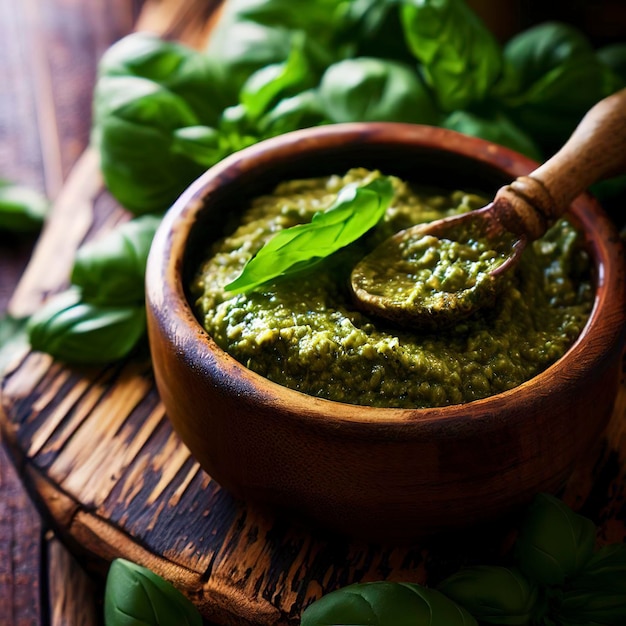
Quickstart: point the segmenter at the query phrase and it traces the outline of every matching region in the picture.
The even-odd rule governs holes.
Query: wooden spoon
[[[527,243],[540,237],[567,209],[573,200],[593,183],[626,171],[626,88],[598,103],[587,113],[565,145],[550,159],[527,176],[522,176],[498,191],[493,202],[485,207],[465,214],[414,226],[399,232],[382,243],[356,265],[351,275],[351,286],[356,305],[364,311],[405,326],[433,329],[453,323],[494,302],[505,273],[517,264]]]

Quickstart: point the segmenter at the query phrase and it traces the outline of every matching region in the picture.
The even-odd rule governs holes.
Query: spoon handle
[[[564,213],[574,199],[595,182],[626,172],[626,88],[602,100],[589,110],[564,146],[552,157],[528,176],[523,176],[498,191],[494,201],[494,208],[500,222],[508,230],[531,239],[539,238],[551,224]]]

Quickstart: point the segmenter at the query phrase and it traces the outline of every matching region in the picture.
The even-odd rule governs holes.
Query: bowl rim
[[[366,423],[377,429],[399,428],[404,431],[417,421],[423,428],[436,427],[443,421],[453,429],[455,422],[466,422],[470,412],[475,426],[506,410],[521,392],[540,399],[546,384],[571,385],[575,382],[568,365],[582,362],[590,369],[609,349],[623,348],[625,336],[626,282],[621,240],[614,227],[596,200],[585,192],[571,204],[577,222],[581,224],[597,271],[594,303],[588,319],[580,334],[563,356],[543,371],[512,389],[471,402],[428,408],[399,408],[358,405],[312,396],[277,383],[249,369],[217,345],[198,320],[188,300],[183,282],[183,260],[187,241],[199,212],[205,210],[206,201],[221,182],[236,179],[241,167],[251,165],[261,156],[287,157],[292,149],[305,150],[340,141],[355,141],[365,143],[398,143],[448,152],[477,161],[514,178],[531,172],[539,164],[526,156],[494,143],[439,127],[391,122],[359,122],[328,125],[298,130],[264,140],[228,156],[205,172],[186,189],[166,213],[155,235],[148,259],[146,274],[146,304],[155,314],[160,329],[176,347],[180,357],[189,360],[193,348],[207,351],[207,358],[192,365],[208,373],[217,366],[222,375],[236,377],[235,392],[250,400],[281,407],[281,416],[331,427],[339,423],[356,426]],[[619,294],[611,293],[611,285],[622,286]],[[607,318],[620,322],[608,324]]]

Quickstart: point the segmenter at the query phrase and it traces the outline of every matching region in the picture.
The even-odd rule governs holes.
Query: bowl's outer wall
[[[598,205],[588,197],[578,199],[571,209],[588,234],[590,251],[599,265],[596,305],[590,323],[566,357],[537,377],[510,392],[470,404],[427,410],[378,409],[340,404],[309,397],[270,382],[245,368],[218,348],[196,320],[184,289],[208,243],[222,234],[235,209],[282,179],[346,171],[349,167],[364,165],[420,181],[457,187],[475,186],[488,193],[534,168],[535,163],[504,148],[442,129],[394,124],[352,124],[299,132],[257,145],[222,162],[193,185],[166,216],[153,244],[147,270],[147,305],[149,334],[157,386],[172,424],[202,466],[215,480],[241,497],[287,508],[335,530],[373,537],[412,537],[438,530],[476,523],[509,511],[529,501],[536,491],[557,489],[567,477],[575,460],[598,439],[610,416],[619,381],[624,336],[626,297],[623,255],[619,237]]]

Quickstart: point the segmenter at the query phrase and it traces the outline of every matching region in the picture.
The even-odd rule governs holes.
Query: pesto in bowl
[[[487,200],[473,194],[415,187],[393,176],[394,199],[381,222],[360,240],[296,275],[274,281],[247,293],[233,295],[223,288],[239,275],[245,264],[276,231],[310,221],[314,213],[330,206],[339,190],[349,183],[380,175],[363,169],[352,169],[344,176],[297,180],[281,183],[272,194],[256,198],[243,216],[237,229],[211,247],[191,286],[199,319],[218,345],[245,366],[279,384],[318,397],[351,404],[396,408],[428,408],[468,402],[506,391],[535,376],[560,358],[579,335],[591,311],[594,295],[590,277],[590,264],[579,233],[569,221],[562,219],[524,252],[523,260],[507,282],[493,307],[482,311],[451,328],[436,332],[419,332],[396,328],[360,313],[352,303],[348,282],[355,263],[390,235],[411,225],[483,207]]]

